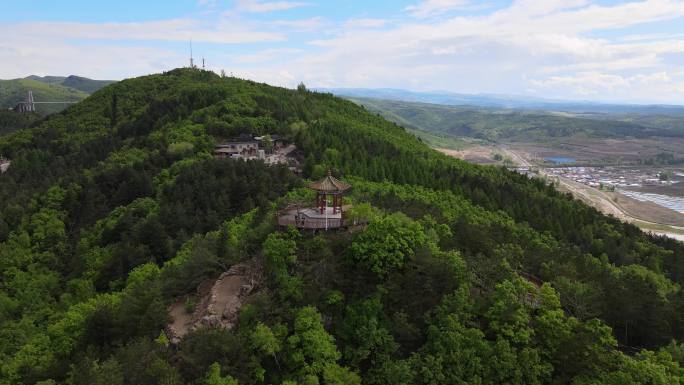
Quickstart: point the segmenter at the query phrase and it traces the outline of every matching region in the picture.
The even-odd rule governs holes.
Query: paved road
[[[510,149],[507,146],[503,145],[499,149],[512,159],[514,163],[521,167],[530,167],[534,166],[531,163],[526,157],[519,153]]]
[[[623,221],[635,224],[645,231],[668,236],[680,240],[684,240],[684,228],[675,226],[648,221],[633,216],[616,203],[603,191],[579,183],[567,178],[559,177],[553,175],[553,179],[559,182],[560,186],[570,192],[576,197],[582,200],[586,203],[595,207],[605,214],[611,215]],[[504,152],[520,166],[525,167],[532,167],[533,165],[524,153],[515,151],[502,145],[501,151]],[[672,231],[657,230],[653,227],[671,229]],[[541,176],[547,176],[541,170],[540,171]]]

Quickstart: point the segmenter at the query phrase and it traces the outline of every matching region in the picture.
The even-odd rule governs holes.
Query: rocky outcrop
[[[167,335],[172,343],[178,343],[188,332],[201,327],[222,327],[230,329],[235,325],[239,311],[252,293],[258,288],[262,275],[261,267],[253,260],[248,262],[234,265],[229,270],[224,272],[216,279],[203,282],[198,287],[197,294],[200,299],[192,314],[188,314],[185,308],[186,297],[179,298],[170,306],[169,311],[172,321],[166,328]]]

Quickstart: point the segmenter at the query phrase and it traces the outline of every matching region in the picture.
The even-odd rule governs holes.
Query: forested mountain
[[[469,137],[488,140],[538,141],[559,138],[577,137],[600,138],[621,138],[632,137],[636,138],[659,137],[684,137],[684,117],[675,115],[595,114],[566,114],[543,111],[489,108],[481,108],[470,106],[456,106],[366,98],[350,98],[354,101],[392,121],[412,129],[457,137]]]
[[[0,135],[2,135],[24,128],[28,127],[40,120],[42,116],[36,112],[26,113],[20,113],[10,110],[0,110]]]
[[[79,101],[85,98],[90,94],[107,85],[114,81],[102,80],[95,80],[72,75],[67,77],[55,76],[47,76],[43,77],[32,75],[25,78],[8,80],[0,80],[0,109],[4,110],[15,107],[20,102],[25,101],[29,90],[33,92],[35,101],[51,102],[55,101],[64,102],[74,102]],[[44,115],[60,111],[65,108],[68,104],[36,104],[36,110],[39,114]]]
[[[473,165],[436,153],[402,128],[350,102],[327,94],[278,88],[194,69],[177,69],[167,73],[126,80],[109,86],[35,126],[0,137],[0,151],[13,161],[0,183],[0,384],[567,384],[684,384],[684,292],[684,243],[646,235],[637,228],[608,217],[541,182],[500,168]],[[216,141],[240,134],[279,134],[293,141],[304,155],[303,178],[319,178],[329,170],[354,186],[346,203],[354,204],[353,214],[370,220],[367,226],[352,231],[306,232],[276,229],[276,212],[290,203],[315,200],[302,181],[284,166],[266,166],[263,162],[212,158],[210,154]],[[181,295],[194,293],[199,284],[239,263],[253,261],[263,267],[263,283],[242,309],[232,330],[208,326],[191,332],[174,346],[164,332],[168,305]]]
[[[33,91],[34,101],[43,101],[77,102],[89,96],[85,92],[55,84],[51,84],[31,79],[14,79],[12,80],[0,80],[0,108],[5,109],[13,108],[19,103],[25,101],[29,90]],[[56,112],[64,109],[66,105],[58,104],[44,104],[36,106],[36,111],[43,115]]]
[[[8,110],[13,108],[19,103],[25,101],[29,90],[33,92],[34,100],[46,102],[76,102],[85,98],[90,94],[114,81],[102,80],[95,80],[73,75],[67,77],[57,76],[41,76],[32,75],[22,79],[0,80],[0,135],[30,126],[46,115],[58,112],[65,108],[70,104],[35,104],[36,113],[18,113]]]

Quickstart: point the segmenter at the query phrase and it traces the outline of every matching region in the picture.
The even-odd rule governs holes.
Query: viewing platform
[[[343,216],[344,211],[352,206],[348,205],[342,207],[341,210],[336,210],[332,207],[326,207],[322,214],[319,208],[293,208],[283,211],[278,217],[278,225],[283,227],[290,226],[294,226],[298,228],[309,229],[320,229],[325,230],[345,227],[353,224],[346,220]]]

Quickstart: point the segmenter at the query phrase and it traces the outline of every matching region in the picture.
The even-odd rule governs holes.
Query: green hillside
[[[82,91],[90,94],[114,82],[109,80],[95,80],[83,77],[76,76],[74,75],[70,75],[63,80],[60,84],[64,86]]]
[[[34,124],[43,117],[37,113],[18,113],[11,110],[0,110],[0,136],[4,135],[17,130],[28,127]]]
[[[29,90],[33,91],[34,101],[65,101],[72,102],[81,100],[85,98],[90,94],[109,84],[113,83],[113,81],[103,80],[95,80],[72,75],[67,77],[55,76],[45,76],[43,77],[32,75],[22,79],[0,80],[0,108],[4,109],[13,108],[17,104],[25,100]],[[45,115],[63,110],[69,104],[36,104],[36,112],[42,115]]]
[[[661,116],[607,115],[595,114],[577,115],[529,111],[481,108],[466,106],[454,106],[364,98],[353,98],[352,100],[392,121],[412,129],[430,133],[434,135],[444,135],[456,137],[469,137],[487,140],[534,141],[573,137],[604,138],[622,138],[629,137],[642,138],[658,136],[665,137],[684,137],[684,119],[680,117]]]
[[[24,78],[27,79],[34,80],[50,84],[56,84],[60,85],[65,81],[66,77],[64,76],[49,76],[51,75],[45,76],[31,75]]]
[[[51,84],[31,79],[14,79],[12,80],[0,80],[0,108],[5,109],[12,108],[21,102],[25,101],[29,90],[33,91],[34,101],[62,101],[72,102],[79,101],[87,97],[88,93],[56,84]],[[58,104],[36,104],[36,111],[40,114],[45,115],[63,110],[66,105]]]
[[[684,243],[652,236],[599,212],[541,182],[500,168],[472,165],[437,153],[401,128],[351,102],[305,89],[289,90],[192,69],[177,69],[167,73],[126,80],[109,86],[35,126],[0,137],[0,152],[13,161],[0,180],[0,385],[14,384],[475,384],[682,384],[684,380],[684,301]],[[206,326],[190,332],[176,345],[165,332],[169,306],[177,300],[192,312],[198,285],[248,261],[263,270],[230,329]],[[311,232],[276,228],[276,213],[292,204],[315,201],[305,182],[325,175],[328,170],[353,186],[344,203],[354,205],[348,216],[368,220],[368,225],[347,230]],[[213,158],[211,154],[216,141],[243,133],[280,135],[293,141],[303,155],[303,178],[283,166],[267,166],[263,162]]]

